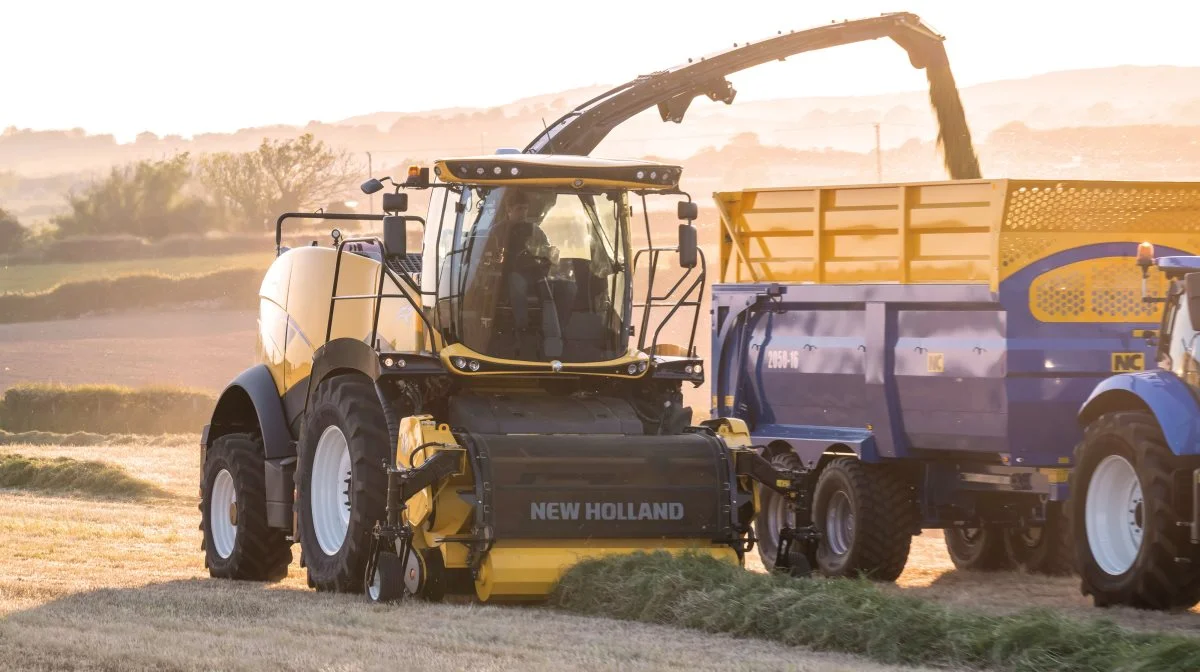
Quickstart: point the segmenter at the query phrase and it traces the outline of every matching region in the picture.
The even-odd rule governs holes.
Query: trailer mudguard
[[[1101,415],[1108,412],[1146,408],[1154,415],[1172,452],[1177,455],[1200,455],[1200,407],[1192,390],[1173,373],[1161,370],[1147,371],[1114,375],[1098,384],[1079,411],[1078,418],[1081,427],[1085,427]]]
[[[213,440],[221,435],[241,431],[248,431],[251,425],[256,423],[262,437],[265,458],[269,460],[289,457],[295,454],[292,436],[288,428],[275,382],[266,364],[259,364],[242,372],[223,390],[214,409],[210,425],[205,437],[205,449],[211,447]]]

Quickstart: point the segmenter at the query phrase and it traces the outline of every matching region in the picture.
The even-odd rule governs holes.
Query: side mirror
[[[1188,305],[1191,327],[1194,332],[1200,332],[1200,272],[1194,272],[1184,275],[1184,281],[1186,294],[1186,298]]]
[[[678,249],[680,266],[684,268],[692,268],[696,266],[698,258],[697,231],[695,227],[690,224],[679,224],[679,240]]]
[[[399,215],[390,215],[383,218],[383,242],[386,256],[390,258],[407,256],[407,218]]]
[[[408,205],[408,194],[403,192],[398,192],[394,193],[384,193],[382,200],[382,209],[386,212],[397,213],[407,211]]]
[[[690,201],[682,201],[677,204],[677,213],[680,220],[692,221],[698,218],[698,207],[697,203]]]
[[[361,184],[360,189],[366,194],[372,194],[381,190],[385,187],[379,179],[372,178]]]

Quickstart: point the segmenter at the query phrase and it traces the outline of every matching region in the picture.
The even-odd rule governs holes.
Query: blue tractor
[[[1154,265],[1170,281],[1164,297],[1143,296],[1143,301],[1164,304],[1160,333],[1147,335],[1156,344],[1157,366],[1147,370],[1113,375],[1097,385],[1078,415],[1085,436],[1075,449],[1070,501],[1081,590],[1098,606],[1123,605],[1146,608],[1191,607],[1200,601],[1200,407],[1197,395],[1200,388],[1200,368],[1197,336],[1200,331],[1200,256],[1166,256],[1155,259],[1152,245],[1144,242],[1137,251],[1144,280]]]

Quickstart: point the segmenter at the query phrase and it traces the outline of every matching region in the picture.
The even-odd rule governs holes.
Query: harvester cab
[[[214,576],[267,579],[287,570],[291,543],[298,542],[310,585],[320,590],[361,591],[378,602],[409,595],[436,600],[451,592],[487,601],[543,599],[566,568],[586,557],[638,551],[688,549],[739,564],[752,546],[759,484],[783,495],[806,521],[799,473],[774,468],[753,450],[744,424],[734,419],[694,423],[682,396],[683,383],[702,384],[706,370],[693,345],[706,266],[692,226],[697,207],[679,187],[678,165],[557,155],[499,154],[439,160],[430,169],[414,167],[404,179],[372,178],[362,185],[367,194],[384,190],[383,216],[357,216],[380,222],[383,236],[337,236],[333,245],[281,249],[261,285],[259,364],[244,373],[223,392],[203,440],[202,516],[207,564]],[[679,240],[670,245],[655,244],[648,199],[678,198]],[[793,547],[781,548],[779,569],[805,570],[811,551],[811,531],[798,530]],[[410,191],[429,191],[428,216],[406,215]],[[670,344],[663,327],[678,315],[691,324],[691,333]],[[639,201],[646,240],[635,252],[633,200]],[[421,252],[408,251],[408,228],[423,227]],[[676,279],[655,283],[668,270],[658,262],[674,256]]]

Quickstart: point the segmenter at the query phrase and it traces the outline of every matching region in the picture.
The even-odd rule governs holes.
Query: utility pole
[[[880,123],[876,122],[874,125],[875,131],[875,149],[877,169],[877,182],[882,182],[882,163],[881,154],[880,131]]]
[[[367,151],[366,154],[368,158],[368,178],[373,177],[373,168],[371,152]],[[369,213],[374,215],[374,197],[372,193],[369,197]]]

